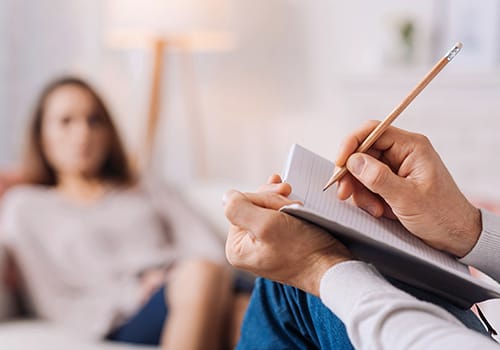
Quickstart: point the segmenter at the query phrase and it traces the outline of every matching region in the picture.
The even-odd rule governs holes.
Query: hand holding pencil
[[[337,166],[347,166],[344,176],[339,177],[338,182],[337,195],[340,200],[351,198],[356,205],[376,217],[385,217],[398,220],[412,233],[433,247],[461,257],[468,253],[476,243],[482,230],[481,213],[464,196],[454,181],[451,175],[430,142],[425,136],[407,131],[376,121],[370,121],[347,137],[341,147],[336,162]],[[369,138],[382,124],[386,126],[375,137]],[[362,144],[369,144],[364,152],[359,152]]]
[[[427,137],[390,126],[373,145],[368,153],[353,153],[379,122],[371,120],[347,137],[342,145],[337,161],[347,163],[349,172],[339,180],[337,191],[338,199],[345,200],[351,197],[354,204],[376,217],[385,217],[399,220],[409,231],[437,249],[446,251],[456,256],[461,257],[468,253],[476,243],[482,229],[481,216],[479,210],[473,206],[461,192],[438,154]]]
[[[459,42],[441,59],[437,63],[394,110],[369,134],[359,146],[356,152],[361,153],[367,152],[375,142],[395,120],[409,105],[442,70],[460,51],[463,45]],[[323,189],[324,192],[326,190],[346,174],[348,171],[343,163],[340,168],[337,169]]]

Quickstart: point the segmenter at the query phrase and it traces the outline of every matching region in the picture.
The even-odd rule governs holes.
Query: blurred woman
[[[209,229],[188,209],[172,191],[138,182],[133,175],[116,129],[104,102],[86,82],[74,78],[64,78],[49,85],[42,93],[37,104],[30,129],[24,168],[30,185],[19,186],[7,192],[3,205],[1,224],[1,241],[15,261],[22,280],[22,290],[26,294],[30,309],[36,316],[72,327],[81,333],[96,338],[146,344],[161,344],[170,349],[221,349],[237,338],[238,323],[245,305],[235,311],[231,278],[225,267],[222,246]]]

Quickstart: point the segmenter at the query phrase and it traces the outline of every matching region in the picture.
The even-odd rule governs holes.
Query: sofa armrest
[[[20,170],[13,169],[9,170],[0,169],[0,200],[5,192],[10,188],[19,184],[21,184],[25,182],[25,180],[23,174]]]
[[[17,309],[17,305],[15,297],[11,287],[7,285],[6,280],[6,275],[9,268],[9,264],[8,257],[4,249],[0,249],[0,308],[0,321],[4,321],[9,319],[13,317],[16,313]]]
[[[224,214],[222,203],[222,198],[224,193],[231,188],[244,189],[252,188],[252,186],[218,182],[195,182],[183,187],[185,188],[181,191],[181,194],[188,205],[200,215],[209,223],[210,223],[220,238],[225,240],[229,228],[229,224]]]
[[[7,255],[7,252],[2,248],[0,248],[0,321],[3,321],[15,315],[17,308],[15,298],[12,287],[8,282],[9,277],[12,279],[13,270]],[[12,187],[24,182],[21,171],[15,169],[7,170],[2,169],[0,172],[0,204],[4,193]]]

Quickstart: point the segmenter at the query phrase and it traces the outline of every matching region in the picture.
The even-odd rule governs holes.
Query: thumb
[[[395,193],[400,193],[401,187],[405,186],[404,179],[393,172],[387,165],[367,154],[361,153],[355,153],[349,157],[346,166],[352,175],[366,187],[371,191],[378,194],[388,202],[393,198]]]

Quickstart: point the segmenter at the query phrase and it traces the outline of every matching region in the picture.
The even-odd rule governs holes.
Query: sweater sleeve
[[[482,231],[477,242],[471,251],[464,257],[460,261],[465,264],[472,266],[491,276],[495,281],[500,281],[500,216],[495,215],[485,210],[481,209],[482,223]]]
[[[373,267],[365,263],[357,261],[349,261],[337,265],[329,269],[322,278],[320,286],[320,296],[324,304],[344,322],[350,339],[356,349],[459,349],[469,348],[492,349],[500,349],[498,345],[488,338],[467,328],[445,310],[433,304],[421,301],[398,289],[385,280]]]
[[[222,265],[226,265],[223,240],[217,236],[210,224],[190,206],[180,194],[179,192],[163,183],[156,181],[149,184],[149,190],[158,213],[168,221],[172,232],[177,256],[182,259],[197,258],[206,259]]]

